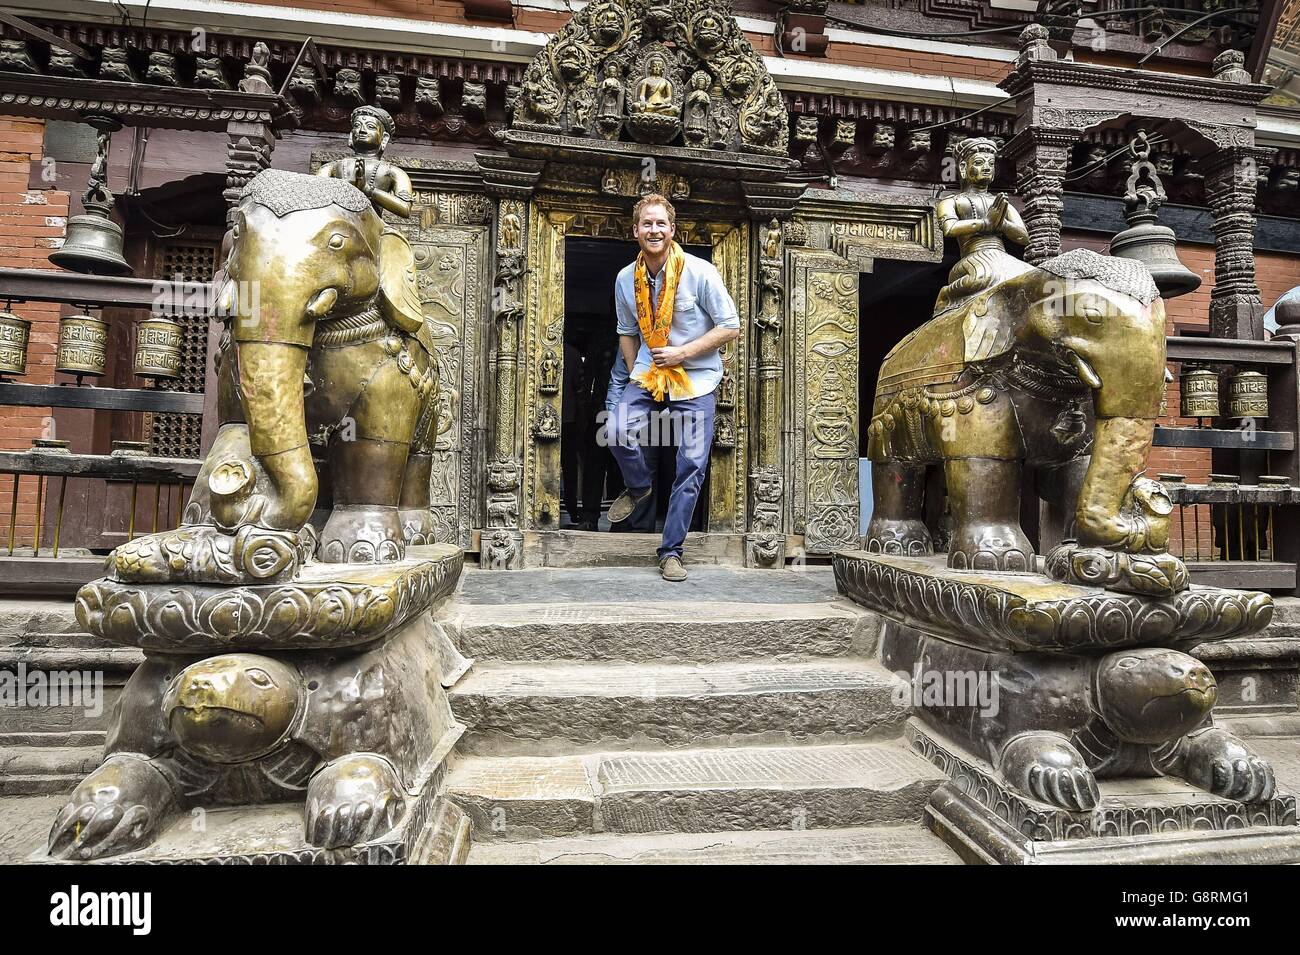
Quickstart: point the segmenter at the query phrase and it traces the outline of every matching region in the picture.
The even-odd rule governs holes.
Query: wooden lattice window
[[[216,272],[219,241],[203,242],[191,240],[186,242],[169,242],[162,245],[157,254],[157,278],[164,279],[208,283]],[[157,455],[196,458],[200,454],[202,416],[176,413],[157,413],[146,416],[146,428],[152,452]],[[184,326],[180,375],[177,380],[163,383],[162,389],[190,393],[203,393],[205,384],[208,337],[208,320],[201,316],[189,316],[178,319]]]

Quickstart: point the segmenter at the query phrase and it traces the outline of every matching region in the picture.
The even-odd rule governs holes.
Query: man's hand
[[[680,346],[663,346],[665,347],[650,349],[652,358],[657,367],[669,367],[680,365],[688,356],[686,349]]]

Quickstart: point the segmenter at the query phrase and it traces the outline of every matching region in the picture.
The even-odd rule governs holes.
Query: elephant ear
[[[418,334],[424,327],[423,310],[419,299],[413,250],[404,237],[396,232],[385,231],[380,240],[380,306],[384,317],[393,325],[411,334]]]
[[[990,310],[987,296],[981,295],[968,304],[963,321],[964,357],[966,362],[979,362],[1001,355],[1010,349],[1012,341],[1012,330],[1010,324],[1001,317],[998,312]]]

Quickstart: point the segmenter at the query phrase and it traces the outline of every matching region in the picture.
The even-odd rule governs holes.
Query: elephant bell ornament
[[[1142,262],[1150,272],[1162,297],[1173,298],[1196,290],[1201,284],[1201,277],[1187,268],[1176,256],[1176,236],[1170,228],[1157,224],[1158,209],[1167,197],[1154,165],[1149,159],[1150,146],[1144,132],[1138,134],[1131,146],[1134,157],[1125,195],[1125,219],[1130,227],[1113,237],[1110,246],[1110,255]]]
[[[120,123],[109,117],[93,117],[86,121],[98,131],[98,149],[91,170],[87,189],[83,196],[84,214],[70,217],[63,246],[49,255],[49,260],[55,265],[73,272],[106,275],[120,275],[132,273],[132,269],[123,256],[123,229],[110,218],[114,199],[107,185],[107,164],[111,133],[120,128]]]

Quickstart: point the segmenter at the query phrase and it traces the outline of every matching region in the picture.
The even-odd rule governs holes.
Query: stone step
[[[612,753],[557,757],[461,757],[449,775],[446,792],[464,808],[475,824],[475,841],[520,840],[598,832],[639,833],[818,829],[919,823],[927,798],[946,777],[897,740],[876,743]]]
[[[556,659],[664,662],[707,662],[754,658],[767,660],[803,656],[872,655],[879,618],[837,594],[829,568],[810,568],[800,571],[771,571],[700,567],[683,583],[666,583],[655,570],[619,569],[538,570],[507,573],[465,572],[458,597],[445,608],[441,620],[464,655],[480,660],[548,661]]]
[[[686,746],[708,743],[766,742],[779,743],[833,734],[840,738],[892,731],[902,725],[907,711],[896,703],[896,680],[877,663],[856,657],[830,660],[696,664],[522,663],[479,663],[449,692],[454,713],[469,729],[461,744],[466,752],[489,754],[559,754],[586,748]]]
[[[103,746],[57,746],[21,745],[0,748],[0,795],[33,795],[68,792],[87,774],[99,765],[103,756]]]
[[[474,845],[466,862],[471,865],[668,864],[766,865],[817,864],[903,864],[962,865],[960,858],[922,825],[912,825],[793,831],[720,832],[640,835],[605,834],[513,842],[487,842]]]

